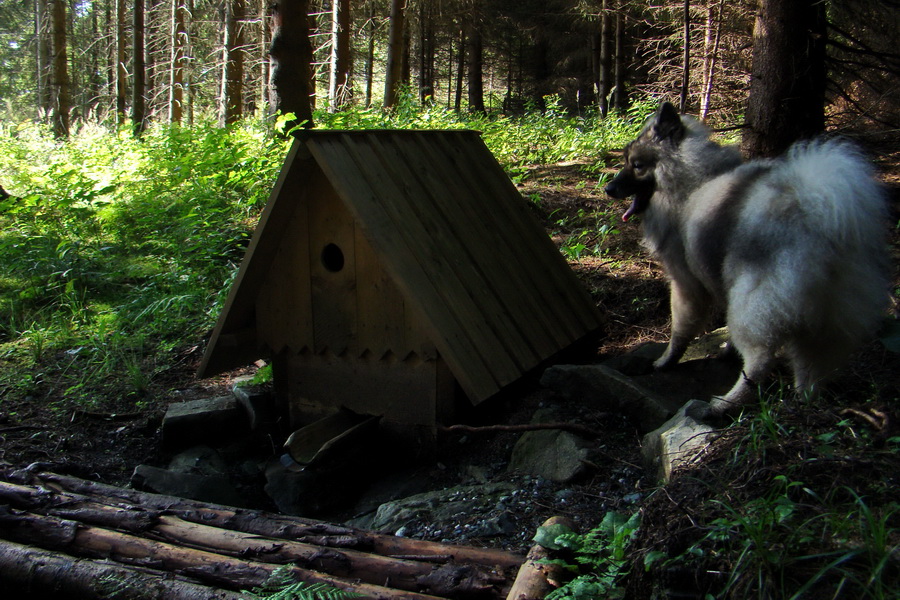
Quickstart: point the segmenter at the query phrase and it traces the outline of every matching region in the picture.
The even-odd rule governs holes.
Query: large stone
[[[602,365],[558,365],[547,369],[541,379],[541,384],[559,394],[568,401],[587,403],[606,410],[624,413],[635,422],[636,426],[643,432],[651,431],[658,427],[672,416],[678,408],[678,403],[638,385],[635,381],[613,369]]]
[[[703,450],[709,445],[711,437],[716,430],[704,421],[709,411],[709,404],[699,400],[690,400],[672,418],[657,429],[643,436],[642,453],[647,470],[656,473],[660,481],[669,482],[677,469],[688,466],[695,463]]]
[[[364,520],[355,520],[352,525],[384,533],[401,533],[423,523],[436,523],[452,521],[464,521],[476,514],[492,512],[515,488],[514,484],[502,482],[480,486],[461,486],[414,495],[403,499],[382,504],[374,515]],[[500,534],[508,529],[508,517],[504,511],[499,511],[498,515],[478,521],[478,535],[485,537]]]
[[[529,474],[553,481],[563,483],[571,481],[584,470],[584,463],[588,455],[588,443],[573,433],[557,430],[538,430],[524,433],[518,440],[513,449],[508,471]]]
[[[216,450],[208,446],[202,445],[192,447],[173,456],[169,464],[169,470],[175,472],[206,476],[223,476],[227,473],[228,467],[225,461]]]
[[[209,476],[177,472],[146,465],[139,465],[135,470],[131,479],[131,484],[135,489],[212,503],[238,507],[243,506],[244,502],[238,493],[225,476]]]
[[[162,442],[168,448],[186,447],[201,444],[218,444],[230,442],[237,436],[246,432],[246,417],[233,396],[223,396],[170,404],[162,423]]]

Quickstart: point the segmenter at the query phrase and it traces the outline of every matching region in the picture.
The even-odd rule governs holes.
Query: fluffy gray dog
[[[875,334],[884,315],[889,289],[889,259],[886,240],[887,201],[882,187],[875,181],[873,169],[852,142],[836,139],[795,144],[782,159],[743,163],[736,149],[721,146],[709,139],[709,130],[693,118],[679,115],[672,105],[665,102],[648,121],[637,138],[625,148],[625,165],[605,189],[612,198],[634,198],[623,219],[642,213],[645,244],[663,266],[671,282],[672,333],[667,350],[653,365],[660,370],[676,364],[693,338],[704,330],[716,309],[725,312],[733,346],[743,358],[743,373],[726,396],[712,400],[711,409],[716,416],[734,411],[757,394],[757,386],[770,372],[779,353],[786,357],[793,371],[795,387],[799,393],[813,392],[815,385],[842,364],[858,345]]]

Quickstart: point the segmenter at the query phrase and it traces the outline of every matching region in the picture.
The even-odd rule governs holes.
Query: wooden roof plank
[[[419,305],[421,312],[427,316],[429,330],[438,345],[450,349],[442,354],[463,388],[476,403],[496,393],[502,386],[487,366],[483,348],[478,348],[464,333],[465,329],[455,314],[429,311],[428,306],[446,306],[448,299],[434,280],[436,274],[431,270],[424,270],[415,254],[422,250],[416,246],[416,238],[410,235],[405,226],[397,228],[395,224],[396,214],[378,197],[388,193],[402,193],[394,183],[375,178],[371,168],[362,173],[358,164],[368,162],[379,164],[378,158],[370,151],[366,152],[351,141],[353,136],[344,135],[310,136],[307,141],[310,150],[359,221],[366,224],[367,237],[382,256],[391,257],[385,265],[406,295]],[[393,233],[376,237],[371,235],[372,231],[385,231]]]
[[[503,218],[507,219],[512,226],[523,231],[538,231],[542,234],[536,237],[544,246],[543,251],[538,245],[523,248],[527,253],[521,258],[532,266],[528,272],[535,275],[534,286],[543,293],[549,306],[561,307],[556,313],[560,320],[560,325],[565,327],[571,341],[575,341],[591,331],[596,330],[602,322],[596,307],[587,292],[580,284],[556,246],[539,225],[523,204],[503,203],[494,203],[493,206],[502,211]],[[492,194],[499,196],[521,195],[506,175],[482,141],[465,146],[466,151],[462,151],[462,133],[452,132],[447,136],[437,139],[436,143],[443,145],[454,159],[460,173],[466,173],[478,168],[490,166],[494,173],[485,177],[484,182]]]
[[[450,193],[444,182],[434,178],[435,172],[410,143],[418,135],[392,138],[388,144],[381,138],[372,139],[373,147],[389,170],[394,170],[394,165],[403,164],[404,168],[391,173],[396,180],[402,179],[408,187],[408,194],[401,198],[393,196],[392,201],[408,203],[402,209],[405,213],[417,215],[423,230],[429,233],[429,239],[422,242],[434,244],[435,252],[454,257],[450,262],[466,295],[472,302],[471,309],[483,316],[487,327],[473,328],[471,335],[476,342],[490,347],[497,343],[516,363],[517,378],[540,360],[539,355],[523,334],[521,321],[517,322],[511,314],[509,298],[497,293],[497,281],[507,277],[504,272],[484,268],[498,262],[492,256],[486,261],[474,232],[475,223],[468,221],[459,209],[458,195]]]
[[[522,246],[533,243],[531,239],[490,206],[496,202],[520,201],[521,196],[499,198],[490,195],[485,183],[484,170],[462,172],[456,168],[446,150],[433,142],[418,136],[408,139],[413,146],[409,152],[411,156],[427,157],[425,164],[435,165],[435,177],[446,191],[452,189],[457,193],[441,202],[455,207],[457,216],[454,220],[468,228],[468,238],[481,254],[478,261],[484,265],[494,282],[494,288],[513,316],[516,327],[525,335],[539,357],[538,362],[553,354],[570,341],[558,325],[558,320],[551,307],[541,296],[540,286],[535,286],[528,273],[532,264],[522,265]],[[470,131],[470,137],[477,137],[477,133]],[[469,143],[481,143],[479,138]],[[540,235],[547,235],[541,230]]]

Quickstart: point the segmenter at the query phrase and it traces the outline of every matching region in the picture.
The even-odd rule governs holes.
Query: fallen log
[[[0,540],[0,587],[17,597],[48,597],[77,598],[87,600],[107,600],[111,598],[127,598],[131,600],[246,600],[246,596],[240,593],[214,588],[175,578],[170,574],[162,574],[144,569],[123,566],[112,562],[75,558],[41,549]]]
[[[109,558],[128,566],[141,566],[195,578],[207,585],[243,590],[260,585],[278,565],[289,563],[301,582],[325,583],[380,599],[401,600],[445,598],[506,598],[512,578],[524,557],[500,550],[472,548],[382,535],[320,521],[211,504],[125,489],[51,473],[37,473],[27,470],[12,471],[0,465],[0,478],[13,479],[19,483],[0,482],[0,537],[90,559]]]
[[[301,567],[341,577],[349,577],[378,585],[390,580],[390,587],[410,591],[428,590],[432,594],[470,597],[488,594],[492,589],[502,589],[508,579],[502,571],[480,565],[462,564],[446,564],[439,568],[434,563],[400,559],[343,548],[338,549],[238,532],[188,521],[156,511],[102,505],[83,495],[55,492],[0,481],[0,500],[18,509],[101,527],[137,533],[177,545],[186,546],[224,555],[255,559],[278,564],[294,563]]]
[[[364,550],[388,557],[403,556],[434,557],[439,560],[495,566],[501,569],[518,568],[525,558],[518,554],[496,549],[454,546],[422,540],[385,535],[301,517],[283,515],[248,509],[240,509],[169,496],[121,488],[68,476],[44,472],[30,476],[34,483],[52,489],[85,495],[112,504],[122,503],[165,512],[187,521],[268,537],[287,539],[324,546]]]
[[[507,600],[543,600],[558,584],[563,570],[561,566],[545,563],[550,551],[536,543],[528,552],[525,562],[520,569],[507,597]],[[573,522],[564,517],[552,517],[543,523],[544,528],[555,524],[562,524],[574,530],[575,526]]]
[[[262,586],[277,566],[272,564],[229,557],[201,550],[186,548],[75,522],[26,512],[0,509],[0,532],[13,541],[89,558],[110,559],[127,565],[148,567],[194,578],[205,584],[232,590],[239,590]],[[435,596],[352,581],[296,567],[288,567],[290,573],[299,581],[310,583],[323,583],[376,600],[438,600]]]

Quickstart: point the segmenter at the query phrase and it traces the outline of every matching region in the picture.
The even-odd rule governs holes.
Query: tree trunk
[[[368,12],[367,30],[368,32],[366,60],[365,105],[366,109],[372,105],[373,95],[375,42],[376,25],[375,24],[375,4],[374,0],[368,0]]]
[[[783,152],[797,139],[815,135],[824,130],[824,105],[826,81],[825,65],[827,32],[826,5],[818,0],[797,0],[790,2],[779,0],[760,0],[754,31],[753,63],[742,150],[750,156],[774,156]]]
[[[683,113],[687,110],[690,78],[690,0],[684,0],[683,11],[683,68],[679,108],[680,112]]]
[[[614,72],[614,105],[617,110],[622,111],[626,111],[628,102],[625,85],[625,49],[624,16],[623,12],[625,8],[621,2],[620,2],[616,12],[615,21],[615,49]]]
[[[120,125],[124,123],[127,107],[127,80],[126,51],[126,11],[125,0],[116,0],[115,48],[116,64],[115,102],[116,118],[116,123]]]
[[[484,103],[483,78],[483,44],[481,30],[473,23],[468,23],[466,39],[467,51],[467,59],[466,63],[468,79],[468,102],[470,111],[484,114],[486,111]]]
[[[272,79],[276,100],[276,110],[282,113],[293,113],[296,118],[293,125],[309,128],[313,127],[311,98],[313,92],[312,79],[312,66],[313,56],[309,33],[309,0],[278,0],[276,8],[276,27],[270,52],[275,62]]]
[[[188,14],[183,0],[172,0],[171,58],[170,75],[169,119],[171,123],[181,123],[183,115],[184,89],[184,77],[187,61],[187,55],[186,51],[188,43],[186,21]]]
[[[351,16],[351,7],[350,0],[332,0],[332,49],[330,61],[329,92],[329,106],[331,110],[340,110],[349,103],[351,96],[351,87],[350,82],[352,63],[350,38]]]
[[[258,58],[260,67],[259,72],[258,105],[258,110],[266,110],[270,104],[269,89],[269,84],[271,75],[270,70],[270,64],[268,58],[268,49],[271,42],[270,35],[268,4],[267,0],[259,0],[258,8],[259,28],[258,50],[259,48]]]
[[[245,10],[245,0],[227,0],[225,4],[225,32],[224,51],[225,55],[223,97],[223,120],[226,125],[233,124],[240,120],[243,114],[244,45],[244,30],[243,25]]]
[[[48,0],[35,0],[35,22],[36,46],[36,70],[37,96],[41,119],[47,118],[52,110],[52,92],[50,82],[52,70],[52,41]]]
[[[602,0],[601,9],[601,20],[598,55],[598,72],[597,99],[600,113],[604,118],[608,113],[608,103],[612,85],[611,70],[612,59],[611,54],[611,14],[609,6],[609,0]]]
[[[465,45],[465,34],[464,29],[460,26],[459,31],[458,55],[457,60],[458,63],[456,77],[456,90],[454,102],[454,109],[458,114],[461,109],[462,96],[465,73],[466,58]]]
[[[386,65],[384,97],[384,108],[392,108],[396,105],[398,87],[402,81],[403,63],[403,48],[404,14],[406,7],[406,0],[391,0],[390,25]]]
[[[428,98],[433,98],[434,92],[434,63],[435,57],[433,16],[430,3],[420,2],[419,25],[418,58],[419,71],[418,76],[419,100],[423,105]]]
[[[132,107],[132,124],[135,137],[140,137],[146,128],[146,112],[145,93],[146,81],[144,31],[144,0],[134,0],[133,15],[133,52]]]
[[[724,6],[724,0],[719,0],[717,11],[710,3],[708,7],[705,40],[705,50],[703,64],[703,89],[700,104],[700,120],[705,120],[709,114],[715,70],[717,65],[719,44],[720,44],[722,25],[722,13]]]
[[[66,10],[65,0],[51,0],[52,18],[52,69],[51,86],[53,91],[52,96],[52,120],[54,135],[59,138],[68,137],[69,133],[70,93],[67,53]]]

